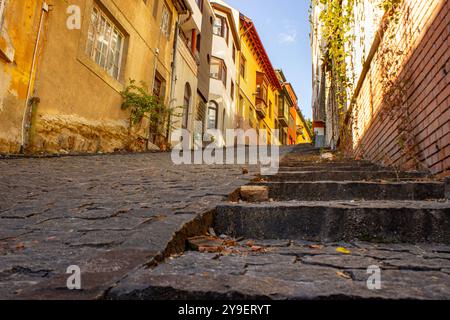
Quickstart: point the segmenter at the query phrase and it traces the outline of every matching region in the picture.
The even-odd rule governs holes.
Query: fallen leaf
[[[314,249],[322,250],[324,247],[323,245],[309,245],[309,248]]]
[[[16,247],[16,249],[20,250],[24,250],[25,248],[25,244],[21,242],[22,243],[18,243],[15,247]]]
[[[224,240],[224,245],[230,247],[234,247],[238,245],[236,241],[234,240],[226,240],[225,242]]]
[[[258,246],[253,246],[252,245],[251,250],[255,252],[260,251],[264,250],[263,249],[262,247]]]
[[[198,251],[202,253],[216,253],[221,252],[225,249],[224,248],[219,246],[217,247],[212,246],[210,247],[200,247]]]
[[[351,279],[351,276],[348,274],[344,272],[339,271],[335,273],[339,276],[339,277],[347,279]]]
[[[337,252],[345,254],[349,254],[351,253],[348,249],[341,247],[340,247],[336,249]]]

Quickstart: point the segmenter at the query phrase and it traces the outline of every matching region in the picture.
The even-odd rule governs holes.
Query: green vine
[[[169,115],[169,109],[165,105],[161,103],[159,98],[149,94],[145,83],[141,81],[139,85],[137,85],[135,80],[130,80],[130,83],[121,94],[123,101],[121,106],[122,110],[126,110],[130,109],[130,121],[132,125],[138,124],[144,118],[148,118],[154,123],[158,123]]]
[[[148,119],[149,123],[149,134],[157,138],[160,147],[167,144],[167,141],[162,141],[167,131],[167,127],[170,117],[174,114],[174,110],[165,105],[160,98],[157,97],[148,93],[147,85],[143,82],[137,84],[135,80],[130,80],[130,83],[121,94],[123,101],[121,106],[122,110],[130,110],[130,127],[137,125],[142,122],[143,119]]]
[[[379,52],[379,62],[381,71],[383,75],[381,82],[383,108],[380,112],[382,119],[389,118],[393,121],[397,121],[397,143],[405,159],[410,164],[410,168],[419,168],[421,164],[418,158],[418,146],[415,135],[409,101],[408,100],[408,89],[411,83],[411,73],[410,66],[405,62],[407,58],[409,47],[412,42],[412,31],[410,27],[409,9],[402,10],[398,9],[404,0],[384,0],[383,5],[386,14],[385,16],[387,20],[384,26],[384,33],[383,42],[380,47]],[[400,45],[401,42],[408,44],[405,48]],[[399,28],[404,29],[399,34]]]
[[[324,10],[320,13],[319,20],[321,24],[321,31],[327,44],[324,60],[326,66],[331,73],[331,79],[335,85],[338,108],[342,112],[345,106],[347,97],[347,89],[352,87],[352,82],[347,73],[347,59],[349,53],[345,45],[351,42],[352,36],[349,32],[350,31],[354,21],[353,9],[355,0],[348,0],[344,6],[343,0],[313,0],[318,2],[323,6]]]
[[[399,13],[398,9],[403,0],[383,0],[383,1],[380,5],[381,7],[387,15],[390,21],[394,21],[394,23],[398,23],[399,21]]]

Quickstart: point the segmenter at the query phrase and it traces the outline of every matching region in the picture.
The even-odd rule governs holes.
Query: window
[[[234,64],[236,61],[236,48],[234,44],[233,43],[232,50],[232,57]]]
[[[3,18],[6,5],[6,1],[8,0],[0,0],[0,29],[1,27],[3,22]]]
[[[215,22],[213,28],[213,34],[224,38],[228,44],[228,25],[225,17],[217,16],[216,17]]]
[[[161,75],[158,72],[155,77],[153,88],[153,95],[158,98],[162,101],[164,100],[165,92],[165,82]]]
[[[241,55],[240,64],[240,73],[241,75],[245,80],[246,76],[246,59],[242,56],[244,55]]]
[[[182,125],[183,129],[187,129],[188,127],[189,113],[190,109],[192,92],[189,83],[186,83],[185,88],[183,106],[183,112]]]
[[[223,109],[222,120],[222,129],[225,134],[226,127],[225,123],[226,117],[226,111],[227,110]]]
[[[168,38],[170,37],[171,27],[171,18],[172,20],[171,14],[168,8],[164,4],[163,8],[161,26],[161,30],[164,35]]]
[[[114,24],[98,7],[94,6],[91,14],[86,47],[86,54],[111,76],[118,80],[120,76],[122,62],[124,41],[124,36]]]
[[[244,108],[244,100],[242,96],[243,95],[239,95],[239,103],[238,107],[239,107],[238,115],[241,116],[242,116],[242,115]]]
[[[209,104],[208,109],[208,129],[217,129],[217,123],[218,107],[217,103],[213,101],[212,100]]]
[[[258,72],[257,71],[256,78],[256,88],[257,86],[256,98],[261,100],[265,102],[267,105],[268,91],[268,82],[266,77],[264,73]]]
[[[212,57],[211,62],[211,74],[210,72],[211,78],[218,80],[221,80],[225,86],[226,88],[227,80],[227,69],[224,61],[223,60],[218,58]]]
[[[234,101],[235,89],[235,85],[232,79],[231,82],[231,93],[230,91],[231,100]]]

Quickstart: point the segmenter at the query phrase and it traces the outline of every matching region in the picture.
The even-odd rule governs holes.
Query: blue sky
[[[308,18],[309,4],[309,0],[224,0],[229,4],[234,7],[253,20],[274,67],[283,69],[288,81],[292,83],[299,98],[299,103],[302,111],[306,118],[311,118],[311,53],[309,35],[310,28]]]

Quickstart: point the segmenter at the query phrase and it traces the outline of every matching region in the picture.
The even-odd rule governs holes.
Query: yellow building
[[[27,97],[33,84],[31,80],[34,76],[31,75],[32,64],[34,52],[39,53],[41,47],[35,45],[38,31],[38,25],[41,18],[45,13],[42,9],[42,1],[33,1],[14,1],[10,2],[0,1],[0,152],[5,153],[19,153],[22,142],[22,121]]]
[[[247,129],[252,128],[259,130],[267,130],[267,136],[269,143],[274,136],[274,131],[277,127],[278,98],[281,87],[274,69],[266,52],[253,22],[247,17],[241,14],[240,17],[240,33],[241,49],[238,67],[238,93],[237,128]]]
[[[310,129],[301,111],[297,108],[296,127],[297,130],[296,135],[296,144],[303,144],[312,143],[312,134]]]
[[[185,0],[154,1],[100,0],[74,0],[69,3],[58,1],[49,6],[42,1],[28,0],[3,1],[0,5],[0,152],[16,153],[23,149],[32,152],[109,152],[117,150],[144,150],[152,138],[148,124],[142,123],[140,128],[130,130],[129,112],[121,109],[122,98],[120,93],[131,79],[146,82],[148,91],[160,97],[168,105],[172,71],[174,32],[179,14],[188,12],[189,8]]]

